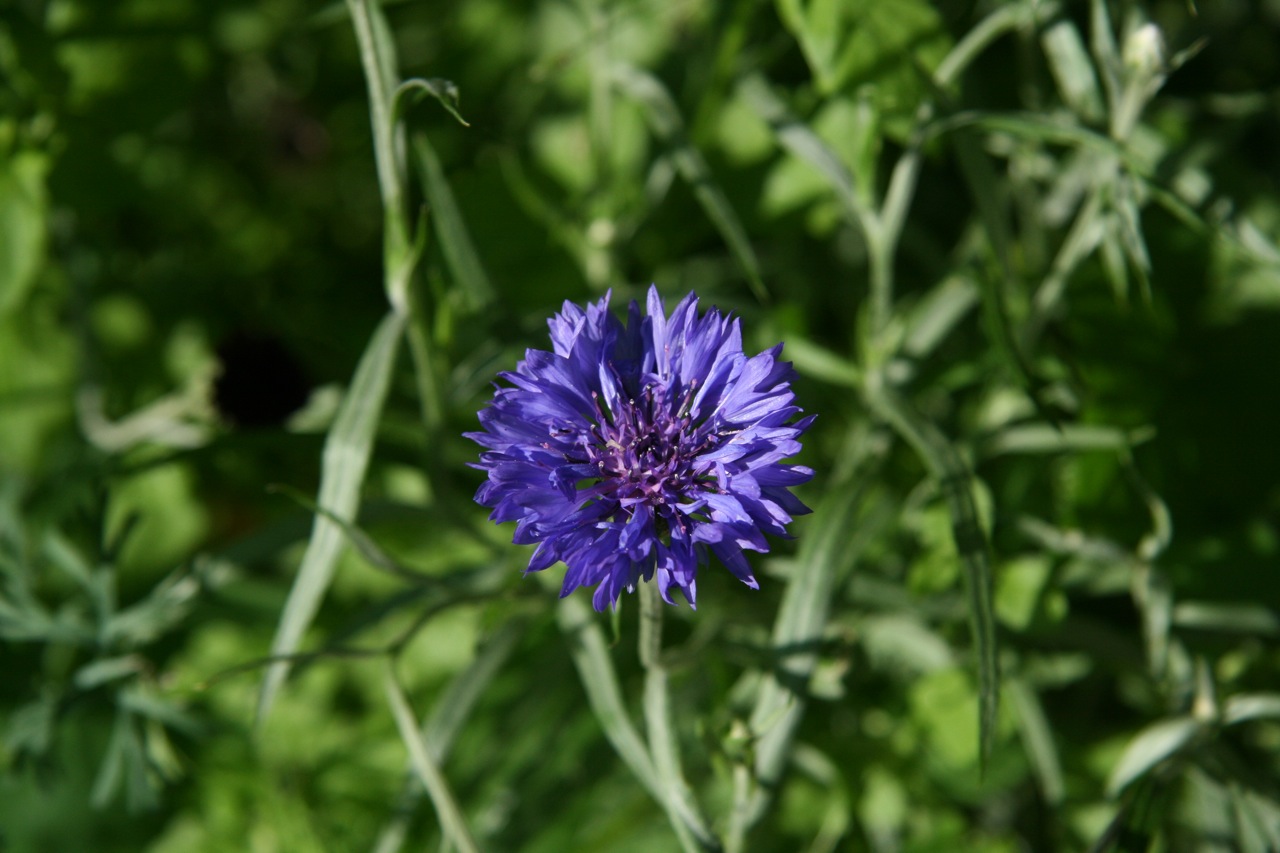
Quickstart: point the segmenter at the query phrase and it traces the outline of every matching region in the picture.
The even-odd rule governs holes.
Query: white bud
[[[1165,46],[1161,32],[1155,24],[1147,23],[1132,31],[1125,40],[1123,51],[1123,61],[1127,67],[1140,74],[1149,75],[1161,73],[1165,70]]]

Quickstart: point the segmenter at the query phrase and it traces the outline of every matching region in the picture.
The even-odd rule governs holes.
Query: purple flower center
[[[699,315],[695,295],[686,296],[668,317],[656,288],[649,288],[646,317],[633,301],[625,324],[608,312],[608,296],[584,308],[569,303],[549,322],[553,351],[529,350],[479,417],[483,430],[466,434],[485,449],[476,466],[488,474],[475,496],[497,522],[516,521],[513,542],[537,545],[527,569],[538,572],[559,561],[567,564],[562,595],[582,586],[596,586],[592,604],[600,611],[641,582],[654,581],[666,601],[676,589],[695,605],[698,568],[714,557],[751,588],[759,587],[743,551],[769,552],[765,533],[784,537],[793,515],[809,511],[788,489],[812,478],[812,470],[785,461],[800,451],[799,437],[812,421],[794,403],[792,366],[778,360],[781,344],[749,358],[742,350],[740,322],[713,309]]]
[[[588,460],[599,472],[600,479],[596,486],[598,496],[617,500],[624,508],[643,503],[655,508],[673,506],[700,480],[694,466],[697,454],[706,446],[705,430],[694,425],[689,411],[696,386],[693,382],[678,406],[667,406],[665,387],[647,386],[638,401],[633,399],[620,400],[610,413],[604,410],[596,393],[592,394],[598,416],[589,432],[585,449]]]

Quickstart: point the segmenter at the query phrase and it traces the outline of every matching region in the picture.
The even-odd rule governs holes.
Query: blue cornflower
[[[608,311],[609,295],[583,308],[568,302],[549,323],[553,352],[529,349],[515,371],[499,374],[511,387],[497,387],[492,403],[478,414],[483,430],[466,435],[486,449],[475,466],[489,475],[474,496],[496,522],[515,521],[514,543],[537,545],[527,571],[540,571],[562,560],[567,566],[561,596],[581,586],[596,586],[592,604],[600,611],[642,580],[654,580],[667,603],[674,586],[696,607],[696,574],[712,553],[747,586],[759,588],[742,550],[769,551],[764,532],[784,537],[792,515],[810,511],[787,488],[811,480],[812,469],[783,462],[801,449],[798,438],[814,417],[791,421],[800,412],[789,384],[795,375],[790,363],[777,360],[782,344],[749,358],[743,353],[739,320],[712,309],[700,316],[692,292],[667,317],[656,287],[649,288],[646,317],[633,300],[625,325]]]

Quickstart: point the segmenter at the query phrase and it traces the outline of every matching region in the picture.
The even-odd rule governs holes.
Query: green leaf
[[[21,151],[0,157],[0,317],[20,306],[36,278],[44,259],[47,238],[46,219],[48,211],[48,196],[44,180],[49,166],[47,155],[36,151]]]
[[[933,352],[979,300],[978,288],[970,277],[958,274],[948,277],[931,289],[909,313],[902,348],[904,353],[918,359],[923,358]]]
[[[412,152],[418,167],[432,220],[443,256],[469,307],[473,310],[479,310],[494,300],[494,289],[473,242],[455,197],[435,152],[424,134],[417,133],[412,136]]]
[[[640,600],[639,655],[645,674],[643,705],[649,744],[657,779],[663,793],[663,803],[682,847],[691,853],[722,850],[722,845],[709,828],[681,769],[680,748],[671,713],[667,670],[662,660],[662,640],[663,604],[656,583],[644,583],[636,594]]]
[[[1109,108],[1113,113],[1121,96],[1122,83],[1121,78],[1122,62],[1106,0],[1090,0],[1090,19],[1091,49],[1106,92]]]
[[[1072,21],[1064,19],[1056,22],[1045,29],[1041,36],[1041,43],[1051,72],[1065,101],[1076,113],[1089,122],[1099,122],[1103,116],[1103,103],[1092,64],[1079,32]]]
[[[144,670],[147,666],[146,661],[135,655],[130,655],[96,660],[78,669],[73,676],[73,684],[81,690],[88,691],[109,682],[133,676]]]
[[[972,476],[957,451],[934,424],[914,411],[889,388],[876,384],[867,388],[867,401],[878,414],[891,424],[915,451],[941,488],[951,517],[953,539],[964,573],[971,629],[978,660],[979,688],[979,762],[984,771],[994,742],[999,700],[1000,678],[989,547],[972,490]]]
[[[1009,227],[1005,183],[998,179],[974,134],[961,128],[954,134],[954,144],[960,165],[996,262],[999,275],[981,275],[978,279],[985,323],[995,351],[1025,391],[1043,420],[1057,426],[1059,421],[1043,402],[1045,381],[1037,375],[1018,341],[1008,302],[1008,295],[1022,288],[1014,263],[1015,243]]]
[[[852,174],[834,151],[810,128],[793,115],[782,100],[773,91],[763,77],[757,73],[744,78],[739,85],[738,93],[744,100],[768,125],[784,149],[801,161],[811,166],[825,179],[851,223],[861,223],[864,227],[873,218],[858,196]]]
[[[695,197],[728,245],[742,268],[755,295],[762,302],[768,302],[768,295],[762,280],[759,263],[742,223],[715,180],[701,153],[687,138],[682,117],[670,94],[658,79],[638,68],[620,64],[614,67],[614,81],[621,91],[642,106],[650,126],[654,132],[670,149],[670,156],[680,174],[689,184]]]
[[[1272,853],[1280,848],[1280,804],[1232,781],[1226,786],[1232,810],[1232,817],[1237,833],[1237,840],[1243,853]]]
[[[172,702],[157,694],[152,687],[146,687],[136,683],[121,690],[117,696],[118,705],[133,714],[162,724],[170,728],[189,734],[197,734],[200,730],[200,725],[195,718]]]
[[[38,757],[47,754],[53,745],[54,728],[58,713],[58,698],[53,692],[46,692],[40,697],[13,710],[8,717],[4,743],[7,750],[17,757]]]
[[[471,834],[451,788],[418,729],[416,719],[389,662],[384,679],[384,689],[399,732],[408,749],[414,770],[434,805],[443,835],[462,853],[479,853],[479,848]]]
[[[1110,201],[1116,227],[1110,230],[1110,234],[1118,233],[1121,247],[1130,267],[1138,279],[1143,297],[1150,304],[1151,290],[1149,278],[1151,263],[1142,227],[1138,200],[1135,196],[1135,180],[1123,175],[1116,180],[1114,194]]]
[[[129,739],[131,722],[128,714],[121,709],[116,715],[110,739],[91,792],[90,801],[95,808],[102,809],[110,803],[122,781],[126,762],[126,753],[129,748]]]
[[[1065,794],[1065,786],[1059,757],[1052,730],[1039,696],[1024,680],[1014,678],[1006,682],[1006,694],[1014,710],[1019,733],[1028,757],[1036,774],[1045,802],[1053,806],[1060,805]]]
[[[869,615],[860,619],[861,645],[871,664],[877,670],[900,678],[922,675],[953,664],[951,648],[943,638],[916,616],[905,614]]]
[[[1280,693],[1261,693],[1259,694],[1240,694],[1232,697],[1225,702],[1222,714],[1223,725],[1232,725],[1251,720],[1271,718],[1280,719]]]
[[[734,811],[730,819],[730,838],[740,838],[760,819],[772,798],[786,765],[795,733],[803,717],[805,702],[794,689],[807,684],[818,660],[818,647],[823,637],[837,580],[851,569],[859,553],[854,540],[858,527],[854,522],[866,489],[846,483],[843,488],[832,489],[816,509],[798,558],[798,565],[783,594],[770,642],[779,659],[761,687],[749,721],[750,732],[757,737],[753,789],[736,791]]]
[[[915,65],[933,70],[943,58],[949,46],[949,39],[939,13],[926,0],[899,0],[893,3],[851,3],[838,0],[777,0],[778,12],[784,24],[798,41],[821,93],[830,94],[845,87],[865,83],[873,84],[881,101],[904,111],[918,103],[921,93]]]
[[[428,753],[438,763],[444,763],[454,744],[456,736],[477,702],[505,663],[526,631],[527,625],[524,619],[514,619],[506,622],[478,648],[476,655],[469,665],[452,678],[420,731]],[[400,849],[414,817],[414,806],[421,796],[421,788],[415,784],[407,784],[401,792],[393,816],[383,828],[374,849],[378,853]]]
[[[1112,772],[1107,784],[1108,795],[1116,796],[1136,780],[1145,775],[1161,762],[1178,752],[1203,730],[1204,724],[1193,717],[1181,716],[1160,721],[1145,728],[1131,740]]]
[[[560,599],[557,605],[557,622],[569,645],[569,650],[593,713],[602,727],[606,737],[637,779],[660,804],[665,800],[648,747],[635,727],[627,711],[603,631],[591,612],[578,596],[571,595]]]
[[[403,102],[409,98],[425,94],[435,98],[452,117],[465,127],[471,126],[459,113],[459,89],[452,81],[441,78],[412,78],[401,82],[396,88],[392,97],[392,112],[393,120],[399,120],[404,108]]]
[[[1225,604],[1213,602],[1185,601],[1175,605],[1172,615],[1173,624],[1181,628],[1191,628],[1232,633],[1253,633],[1269,636],[1280,635],[1280,616],[1272,609],[1260,604]]]
[[[1122,451],[1142,443],[1154,435],[1150,429],[1129,431],[1111,427],[1077,424],[1063,424],[1059,429],[1047,424],[1031,423],[1003,429],[984,442],[981,448],[981,457],[988,458],[1012,454],[1074,453],[1094,451]]]
[[[111,616],[103,630],[104,637],[110,642],[120,643],[129,647],[137,647],[151,642],[182,621],[190,611],[195,599],[201,590],[202,577],[183,568],[173,573],[156,586],[143,600]],[[209,573],[205,571],[204,576],[209,579]]]
[[[855,363],[846,358],[807,339],[792,336],[786,342],[784,354],[800,373],[838,386],[856,388],[861,380],[861,371]]]
[[[379,325],[363,355],[325,443],[318,503],[340,518],[350,521],[354,516],[405,323],[403,316],[393,310]],[[296,579],[286,602],[272,647],[272,656],[286,656],[297,652],[303,635],[319,608],[344,545],[342,529],[324,516],[317,516]],[[290,666],[287,660],[272,662],[267,671],[258,697],[257,718],[259,725],[266,719]]]

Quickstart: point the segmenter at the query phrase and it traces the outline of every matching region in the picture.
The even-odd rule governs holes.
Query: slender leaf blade
[[[832,490],[817,509],[811,527],[813,534],[804,540],[796,573],[785,589],[772,635],[772,646],[785,654],[763,683],[749,721],[750,731],[757,736],[754,776],[757,784],[748,798],[737,803],[731,819],[730,838],[740,838],[763,815],[783,773],[796,730],[803,716],[806,702],[794,691],[794,685],[806,685],[818,661],[818,647],[826,626],[836,579],[849,571],[859,554],[852,537],[858,529],[854,522],[864,492],[862,488],[849,487]]]
[[[47,239],[46,218],[48,207],[48,195],[45,185],[45,176],[48,170],[48,157],[41,152],[23,151],[0,159],[0,316],[20,305],[36,279],[43,261]]]
[[[1182,748],[1203,729],[1203,723],[1193,717],[1181,716],[1160,721],[1147,727],[1132,739],[1114,768],[1107,784],[1108,794],[1114,796]]]
[[[1224,725],[1232,725],[1251,720],[1271,718],[1280,720],[1280,693],[1237,694],[1226,701],[1223,711],[1222,717]]]
[[[664,795],[648,747],[631,720],[622,697],[617,675],[602,630],[590,611],[577,596],[568,596],[559,600],[557,607],[557,623],[568,641],[569,651],[593,712],[615,750],[638,780],[660,804],[664,801]]]
[[[852,223],[865,223],[870,215],[859,200],[853,176],[840,159],[818,135],[789,111],[783,101],[776,95],[761,75],[753,74],[743,79],[739,86],[739,93],[745,101],[768,125],[784,149],[819,172],[826,180]]]
[[[443,834],[462,853],[479,853],[479,848],[469,829],[445,776],[432,756],[425,740],[418,729],[416,718],[389,663],[383,686],[401,737],[409,751],[413,768],[424,786],[435,808]]]
[[[354,518],[378,423],[383,408],[405,322],[401,315],[393,311],[380,323],[364,353],[325,442],[318,504],[345,521]],[[317,515],[296,579],[288,596],[272,646],[272,656],[294,655],[305,632],[318,610],[346,541],[342,529],[325,515]],[[270,664],[258,696],[257,717],[259,725],[266,719],[291,664],[284,659]]]
[[[458,204],[434,149],[424,134],[417,133],[412,136],[412,152],[416,162],[430,209],[436,233],[445,262],[459,285],[468,306],[476,311],[493,301],[495,291],[473,242]]]
[[[978,658],[980,763],[984,771],[993,746],[999,703],[1000,677],[993,597],[994,593],[989,547],[971,488],[972,476],[958,452],[934,424],[913,410],[890,389],[874,383],[868,387],[867,401],[910,444],[941,488],[951,517],[953,538],[963,571],[972,634]]]
[[[712,223],[718,230],[742,268],[755,295],[762,302],[767,301],[768,295],[763,283],[759,262],[742,222],[717,183],[700,151],[688,140],[683,120],[671,95],[657,78],[638,68],[620,64],[614,68],[614,80],[622,92],[632,98],[642,107],[653,132],[671,148],[670,155],[679,173],[689,184],[696,198]]]
[[[1065,784],[1057,748],[1054,741],[1052,730],[1039,697],[1034,689],[1021,679],[1010,679],[1006,687],[1007,695],[1016,713],[1018,729],[1029,759],[1039,781],[1041,792],[1048,804],[1056,806],[1061,803],[1065,794]]]

